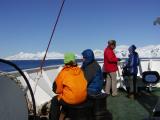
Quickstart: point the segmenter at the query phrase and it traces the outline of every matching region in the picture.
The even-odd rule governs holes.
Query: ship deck
[[[148,117],[152,116],[154,107],[155,107],[158,102],[160,106],[160,103],[158,99],[160,98],[160,82],[159,82],[153,86],[155,87],[152,92],[147,92],[146,90],[142,90],[135,100],[127,98],[127,94],[125,90],[123,89],[119,89],[119,95],[115,97],[109,96],[107,98],[107,109],[112,113],[113,119],[114,120],[143,120]],[[44,68],[43,69],[40,73],[39,68],[24,70],[23,71],[30,84],[32,89],[34,92],[34,96],[36,104],[37,112],[36,110],[37,114],[42,105],[51,100],[54,95],[55,95],[52,90],[52,85],[54,81],[54,80],[62,68],[62,65],[55,65],[57,66],[52,66]],[[142,73],[145,71],[157,71],[160,75],[160,59],[143,59],[141,60],[141,64],[139,67],[138,78],[137,83],[138,87],[144,87],[144,83],[142,81]],[[29,91],[28,93],[28,88],[22,76],[16,71],[14,72],[6,73],[13,76],[20,82],[28,96],[30,96]],[[121,64],[124,64],[122,63],[118,64],[119,71],[117,71],[117,79],[118,81],[117,88],[125,87],[124,80],[122,75],[122,71]],[[103,61],[99,61],[100,65],[103,66]],[[28,97],[28,101],[32,101],[30,97]]]
[[[123,89],[119,90],[119,95],[115,97],[109,96],[108,95],[107,102],[107,109],[112,113],[113,119],[114,120],[143,120],[152,116],[154,107],[155,107],[156,103],[157,103],[160,96],[160,88],[154,88],[152,92],[148,92],[144,90],[138,93],[140,94],[136,96],[136,99],[131,99],[127,97],[127,95],[126,91],[122,90]]]

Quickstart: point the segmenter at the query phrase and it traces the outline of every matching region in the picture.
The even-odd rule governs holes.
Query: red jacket
[[[112,72],[116,72],[118,69],[117,65],[118,59],[115,54],[112,48],[108,47],[104,50],[104,71],[106,72],[110,72],[108,73]]]

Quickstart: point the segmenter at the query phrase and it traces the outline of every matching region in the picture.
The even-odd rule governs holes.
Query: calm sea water
[[[16,64],[17,66],[23,70],[26,69],[28,69],[40,67],[41,63],[41,60],[12,60],[14,61],[10,61]],[[63,64],[63,59],[54,59],[52,60],[46,60],[43,66],[44,67],[50,66]],[[15,71],[15,69],[13,67],[3,63],[0,63],[0,71],[4,71],[8,72]],[[83,60],[79,59],[78,58],[77,62],[81,62]],[[99,59],[97,60],[102,60],[100,59]]]
[[[28,69],[40,67],[41,64],[41,60],[12,60],[11,62],[15,63],[17,66],[23,70],[26,69]],[[63,64],[63,59],[57,59],[53,60],[46,60],[43,66],[45,67],[48,66],[56,65]],[[11,71],[15,71],[15,69],[13,67],[3,63],[0,63],[0,71],[5,71],[10,72]]]

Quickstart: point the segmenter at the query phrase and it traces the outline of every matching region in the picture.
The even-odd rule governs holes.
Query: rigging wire
[[[46,56],[48,52],[48,50],[50,46],[53,36],[55,32],[56,28],[58,22],[63,8],[65,1],[66,0],[63,0],[58,14],[55,24],[53,28],[52,33],[50,37],[50,39],[47,47],[46,50],[45,54],[41,62],[41,64],[40,69],[42,73],[42,68],[44,64]]]
[[[62,12],[62,10],[64,6],[65,0],[62,0],[62,3],[58,13],[57,18],[55,23],[50,37],[49,42],[47,46],[45,54],[41,62],[40,67],[40,75],[41,76],[35,78],[37,79],[33,80],[36,82],[35,86],[34,95],[36,91],[36,88],[40,79],[42,75],[42,69],[45,61],[46,55],[47,57],[48,50],[53,39],[52,39],[54,34],[59,20]],[[37,71],[37,76],[38,76],[38,72]]]

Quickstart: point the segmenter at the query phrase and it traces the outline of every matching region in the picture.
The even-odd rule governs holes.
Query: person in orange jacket
[[[87,97],[87,82],[81,69],[77,66],[75,58],[75,55],[72,53],[66,53],[64,56],[64,63],[65,65],[58,75],[53,85],[53,91],[58,95],[54,97],[53,96],[51,103],[50,115],[49,116],[50,120],[59,120],[60,112],[61,114],[60,107],[66,104],[70,104],[72,105],[79,104],[85,101]]]

